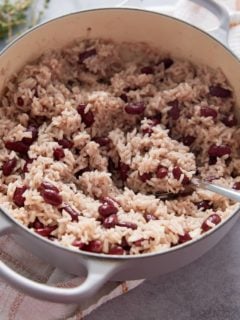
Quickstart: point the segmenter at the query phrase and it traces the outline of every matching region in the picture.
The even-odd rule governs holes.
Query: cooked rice
[[[189,190],[186,182],[195,174],[202,178],[209,178],[230,187],[239,182],[240,161],[239,152],[240,130],[237,125],[225,125],[223,119],[232,115],[235,105],[233,96],[222,98],[211,94],[210,87],[215,86],[231,90],[227,81],[220,70],[213,70],[206,66],[199,66],[167,56],[144,44],[115,43],[111,41],[95,40],[84,40],[62,50],[47,53],[31,64],[24,67],[7,85],[1,101],[0,115],[0,167],[15,158],[17,162],[11,173],[7,175],[0,171],[1,179],[0,197],[2,205],[9,210],[13,217],[34,232],[40,233],[45,227],[56,226],[48,235],[49,239],[66,247],[78,249],[76,242],[81,249],[103,253],[136,254],[161,251],[188,240],[200,237],[203,232],[202,224],[210,215],[217,214],[223,221],[231,214],[237,205],[223,197],[201,189]],[[117,224],[107,228],[99,211],[104,196],[115,199],[114,205],[117,209]],[[21,141],[26,138],[32,139],[32,132],[28,130],[30,125],[38,127],[38,136],[24,154],[5,147],[6,141]],[[48,182],[58,188],[62,201],[62,205],[53,205],[46,202],[39,188],[42,182]],[[213,145],[229,145],[232,153],[209,160],[209,148]],[[62,148],[58,141],[65,138],[74,144],[69,148],[63,148],[64,156],[57,160],[53,153],[56,148]],[[17,187],[27,186],[23,196],[25,205],[17,205],[13,198]],[[127,113],[125,107],[131,103],[145,106],[144,112],[137,115]],[[159,200],[155,194],[159,192],[171,192],[182,193],[175,199]],[[90,126],[78,110],[80,104],[85,104],[84,115],[91,114],[95,117]],[[209,107],[217,112],[215,117],[201,115],[201,109]],[[74,220],[67,210],[61,208],[67,204],[78,213],[78,218]],[[161,166],[167,169],[166,176],[159,178],[156,173]],[[101,146],[96,140],[100,137],[108,138],[107,143]],[[194,138],[189,147],[182,144],[189,136]],[[176,178],[173,173],[175,167],[180,168],[180,175]],[[203,208],[198,204],[205,199],[209,208]],[[170,114],[175,107],[179,113],[179,117]],[[206,224],[211,228],[216,225],[209,220]],[[166,66],[167,60],[173,59],[172,64]]]

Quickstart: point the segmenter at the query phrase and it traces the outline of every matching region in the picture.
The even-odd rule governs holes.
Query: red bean
[[[156,174],[157,178],[162,179],[168,175],[168,169],[166,167],[159,165],[157,169]]]
[[[128,177],[128,173],[130,169],[130,166],[122,162],[120,162],[118,167],[118,171],[120,175],[120,177],[122,181],[126,181]]]
[[[54,159],[58,161],[65,157],[65,154],[63,148],[58,148],[54,149],[53,153]]]
[[[33,137],[29,138],[26,137],[21,140],[25,145],[29,146],[37,139],[38,135],[38,130],[37,128],[33,126],[29,126],[26,131],[29,132],[33,133],[32,134],[32,136]]]
[[[131,247],[128,242],[125,236],[123,236],[121,242],[121,246],[124,250],[128,251],[132,248]]]
[[[118,221],[117,226],[129,228],[133,230],[136,230],[138,228],[137,224],[130,222],[119,222]]]
[[[146,133],[149,137],[153,132],[153,131],[151,127],[147,127],[142,129],[142,133],[145,135]]]
[[[201,226],[203,231],[207,231],[211,229],[212,227],[208,225],[207,221],[208,222],[209,222],[216,225],[220,223],[221,221],[221,219],[219,215],[217,214],[213,214],[209,216],[202,224],[202,226]]]
[[[86,245],[82,248],[85,252],[86,251],[97,253],[101,253],[103,249],[103,245],[102,241],[98,240],[93,240],[91,241],[90,241],[88,245]]]
[[[24,193],[27,189],[26,185],[21,187],[16,187],[16,188],[13,195],[13,201],[18,207],[22,207],[24,206],[25,198],[23,195]]]
[[[169,106],[171,106],[171,108],[168,112],[169,117],[170,117],[174,120],[175,120],[179,119],[180,115],[180,113],[179,102],[176,100],[173,101],[168,103]]]
[[[120,97],[126,104],[128,101],[128,96],[124,93],[120,95]]]
[[[80,53],[79,56],[79,63],[81,64],[87,59],[90,57],[95,56],[97,53],[96,49],[92,48],[94,49],[89,49],[85,51]]]
[[[232,127],[237,125],[238,123],[238,122],[235,116],[233,115],[229,115],[231,116],[225,116],[222,120],[223,123],[228,127]]]
[[[151,179],[153,174],[150,172],[146,173],[144,173],[141,175],[139,174],[138,176],[141,181],[145,183],[147,181]]]
[[[36,218],[35,221],[28,226],[30,228],[39,229],[44,228],[44,224],[40,222],[38,218]]]
[[[50,183],[46,181],[45,181],[41,183],[38,189],[38,190],[40,193],[40,194],[45,190],[51,190],[57,192],[55,193],[59,193],[59,189],[57,187]]]
[[[4,162],[2,167],[2,171],[4,176],[8,176],[12,174],[13,171],[17,164],[17,159],[15,158],[11,159],[10,159]]]
[[[40,236],[46,237],[50,236],[50,235],[53,231],[57,229],[57,228],[56,224],[55,226],[48,226],[41,228],[35,230],[37,234],[42,235]]]
[[[86,126],[86,127],[90,127],[94,122],[94,120],[95,122],[93,113],[90,109],[89,111],[85,113],[85,111],[86,105],[84,104],[80,104],[77,108],[78,113],[80,114],[83,122]]]
[[[172,171],[173,175],[173,176],[176,180],[180,180],[182,173],[182,169],[181,171],[180,167],[176,166],[177,167],[174,167]]]
[[[85,245],[82,241],[78,240],[74,240],[72,243],[72,245],[79,248],[80,249],[82,249]]]
[[[132,115],[138,115],[144,113],[145,109],[145,106],[143,102],[137,102],[133,103],[128,103],[125,107],[125,112]]]
[[[27,159],[25,162],[25,163],[22,169],[23,173],[25,173],[29,172],[28,165],[32,163],[33,161],[33,159]]]
[[[233,186],[233,189],[238,190],[240,190],[240,182],[235,182]]]
[[[53,190],[47,189],[46,189],[42,191],[41,194],[46,203],[50,204],[54,206],[58,206],[61,205],[62,201],[62,198],[60,194]]]
[[[19,97],[18,96],[17,101],[18,106],[23,107],[24,105],[24,101],[22,97]]]
[[[93,140],[94,141],[100,145],[101,146],[108,146],[110,144],[111,140],[107,137],[94,137]]]
[[[182,243],[188,242],[187,241],[193,240],[192,239],[189,233],[187,232],[185,232],[184,235],[179,235],[179,240],[177,241],[181,244]]]
[[[60,209],[61,211],[64,210],[70,215],[72,220],[71,220],[72,222],[76,221],[77,222],[79,221],[79,217],[80,213],[74,209],[69,205],[68,204],[64,204],[64,206]]]
[[[17,152],[23,155],[23,154],[27,154],[28,150],[29,150],[29,146],[25,144],[21,141],[6,141],[5,143],[5,147],[9,150]]]
[[[99,206],[98,211],[101,216],[105,218],[106,217],[111,216],[109,215],[116,214],[118,212],[118,208],[113,204],[115,203],[105,202],[103,203]]]
[[[103,224],[104,227],[107,228],[112,228],[116,226],[118,222],[118,219],[116,214],[113,214],[104,219]]]
[[[190,184],[190,180],[185,174],[182,181],[182,185],[185,185],[183,186]]]
[[[182,140],[184,145],[188,146],[192,145],[192,144],[195,140],[196,138],[190,135],[188,135],[184,137],[183,138]]]
[[[141,73],[149,75],[147,74],[153,74],[154,72],[154,68],[151,66],[146,66],[141,68]]]
[[[223,145],[223,144],[221,145],[213,145],[209,148],[208,152],[209,156],[214,157],[221,157],[225,155],[230,155],[231,153],[231,148],[227,145]]]
[[[212,205],[210,200],[202,200],[202,201],[195,203],[195,204],[199,210],[205,211],[209,209],[212,209],[213,205]]]
[[[121,246],[117,245],[118,246],[111,247],[109,250],[108,254],[115,255],[122,255],[124,254],[124,250]]]
[[[62,146],[62,147],[67,149],[71,149],[73,146],[74,145],[72,141],[71,141],[66,138],[61,138],[63,139],[57,140],[58,144]]]
[[[154,214],[146,213],[144,216],[145,220],[148,222],[152,220],[157,220],[156,216],[152,215]]]
[[[220,86],[220,85],[216,85],[214,86],[210,86],[209,88],[209,92],[211,96],[219,97],[220,98],[230,98],[232,96],[232,92],[228,89],[226,89]]]
[[[175,168],[174,166],[172,173],[173,171],[173,175],[175,179],[180,180],[182,174],[182,170],[177,166]],[[184,174],[184,176],[181,183],[184,185],[186,185],[190,183],[190,181],[188,177]]]
[[[218,114],[216,110],[212,108],[208,107],[202,107],[200,111],[200,115],[204,117],[212,117],[214,119],[216,118]]]

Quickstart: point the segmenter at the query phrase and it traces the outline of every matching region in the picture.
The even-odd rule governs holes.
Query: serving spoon
[[[213,183],[211,183],[205,180],[201,180],[195,177],[191,179],[191,184],[196,187],[211,191],[221,195],[230,199],[237,202],[240,202],[240,191],[234,190],[234,189],[223,186]],[[182,194],[172,193],[155,193],[158,198],[167,200],[168,199],[174,198]]]

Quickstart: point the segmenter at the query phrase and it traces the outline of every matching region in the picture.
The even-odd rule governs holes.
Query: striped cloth
[[[84,305],[68,305],[46,302],[34,299],[16,291],[4,282],[0,280],[0,320],[23,320],[27,319],[40,320],[79,320],[105,302],[123,294],[141,284],[143,280],[138,281],[129,281],[121,283],[113,282],[109,282],[94,296]],[[48,284],[57,284],[66,287],[74,286],[81,283],[82,279],[78,277],[73,278],[67,274],[46,264],[23,249],[9,236],[0,237],[0,258],[5,262],[20,273],[31,279]],[[205,29],[213,27],[216,22],[215,18],[203,9],[184,0],[175,1],[163,0],[159,1],[155,0],[157,4],[162,3],[168,4],[177,3],[172,12],[173,15],[198,25]],[[240,22],[239,15],[235,15],[235,10],[240,10],[240,0],[219,0],[219,2],[226,6],[232,14],[232,23],[229,38],[229,43],[232,50],[240,56],[240,43],[239,39],[240,31]],[[63,13],[59,9],[65,7],[59,4],[59,0],[51,0],[48,15],[48,19],[58,15],[76,10],[76,1],[61,1],[69,4]],[[130,1],[130,3],[147,7],[149,4],[148,0]],[[97,0],[96,3],[104,6],[105,2]],[[50,10],[54,3],[58,10]],[[93,1],[83,0],[86,5],[91,2],[91,6]],[[117,1],[121,2],[126,4],[126,1]]]

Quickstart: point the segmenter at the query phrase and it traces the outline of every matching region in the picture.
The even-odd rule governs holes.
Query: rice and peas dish
[[[221,71],[179,60],[141,43],[133,44],[90,39],[79,41],[60,51],[48,52],[32,63],[26,66],[8,82],[1,99],[0,122],[1,147],[0,154],[1,180],[0,195],[1,205],[8,210],[13,217],[34,232],[65,247],[100,253],[123,255],[162,251],[200,236],[227,218],[237,205],[222,196],[200,189],[192,189],[190,183],[193,175],[240,190],[240,130],[233,112],[235,103],[232,91]],[[167,200],[158,199],[158,193],[173,192],[177,195]]]

